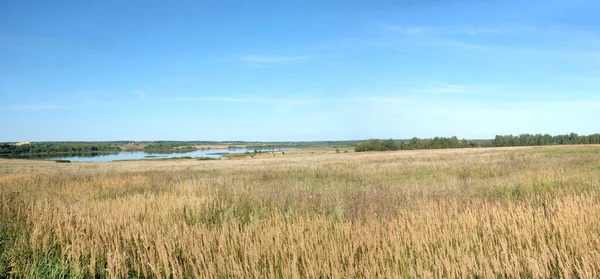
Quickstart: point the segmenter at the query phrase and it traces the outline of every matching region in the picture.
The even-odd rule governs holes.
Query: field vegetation
[[[600,145],[568,146],[411,150],[387,152],[343,153],[332,148],[290,150],[276,156],[245,157],[234,160],[172,160],[58,164],[54,162],[0,159],[0,277],[73,277],[188,278],[192,277],[227,278],[301,277],[368,278],[380,277],[399,278],[427,277],[600,278]]]

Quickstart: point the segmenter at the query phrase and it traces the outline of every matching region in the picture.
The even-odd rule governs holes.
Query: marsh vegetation
[[[210,161],[186,160],[56,164],[52,162],[17,160],[0,160],[0,276],[35,277],[230,277],[234,278],[295,277],[403,278],[420,277],[530,277],[598,278],[600,272],[600,146],[534,147],[427,150],[367,153],[338,153],[333,148],[285,151],[285,155]]]

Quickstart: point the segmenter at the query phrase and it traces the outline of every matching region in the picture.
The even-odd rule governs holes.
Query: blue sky
[[[294,2],[206,1],[0,1],[0,141],[95,140],[329,140],[450,136],[462,138],[490,138],[497,134],[542,133],[556,134],[573,132],[584,134],[600,132],[600,4],[593,1],[309,1]]]

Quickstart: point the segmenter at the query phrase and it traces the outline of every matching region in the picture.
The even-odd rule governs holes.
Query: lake
[[[154,159],[162,159],[189,156],[189,157],[208,158],[221,158],[228,154],[241,154],[247,152],[253,153],[254,151],[271,152],[277,152],[296,149],[294,148],[262,148],[258,149],[248,148],[234,148],[230,149],[210,149],[176,152],[159,152],[135,151],[103,152],[90,153],[70,154],[29,155],[11,156],[11,158],[36,159],[45,160],[68,160],[72,162],[109,162],[119,160],[131,160]]]

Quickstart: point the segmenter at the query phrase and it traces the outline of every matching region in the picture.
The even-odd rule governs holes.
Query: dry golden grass
[[[600,271],[600,146],[570,146],[407,151],[372,153],[337,153],[332,149],[300,150],[256,156],[239,160],[202,161],[194,160],[59,164],[39,161],[0,160],[0,189],[3,226],[20,232],[13,238],[14,245],[2,248],[11,256],[7,264],[12,276],[39,277],[62,275],[85,277],[231,277],[235,278],[296,277],[406,277],[530,277],[599,278]]]

